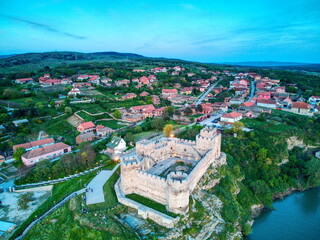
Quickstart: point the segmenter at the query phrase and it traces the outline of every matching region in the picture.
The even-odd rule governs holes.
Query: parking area
[[[200,125],[205,126],[211,126],[215,125],[220,126],[219,121],[220,118],[223,113],[221,112],[219,113],[213,114],[211,117],[206,119],[199,123]]]

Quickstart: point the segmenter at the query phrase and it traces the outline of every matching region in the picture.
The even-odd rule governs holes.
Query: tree
[[[55,106],[55,102],[53,101],[52,100],[49,104],[51,108],[54,108]]]
[[[305,171],[308,177],[308,183],[311,185],[316,185],[320,183],[320,163],[319,159],[313,158],[307,162],[305,168],[306,166],[306,170]]]
[[[198,112],[202,112],[203,110],[203,108],[201,104],[198,104],[196,107],[196,111]]]
[[[35,105],[35,107],[39,109],[40,110],[42,110],[44,107],[42,103],[41,102],[37,102]]]
[[[142,131],[142,130],[141,126],[137,126],[134,128],[134,132],[137,133],[141,133]]]
[[[171,106],[167,107],[166,107],[164,111],[164,116],[171,116],[169,117],[173,116],[174,112],[174,108]]]
[[[242,122],[238,121],[234,123],[231,129],[233,133],[234,133],[238,134],[242,132],[242,127],[243,129],[244,125]]]
[[[191,108],[190,107],[186,107],[184,110],[184,114],[187,115],[191,115],[193,112]]]
[[[72,111],[71,107],[65,107],[65,112],[71,114],[72,112]]]
[[[114,118],[119,119],[121,119],[122,115],[120,111],[119,110],[115,110],[112,114]]]
[[[127,132],[124,138],[125,141],[129,143],[132,142],[134,142],[134,137],[132,133],[133,132]]]
[[[168,137],[169,136],[172,134],[173,134],[173,125],[171,124],[166,124],[164,128],[163,127],[163,132],[164,136]]]
[[[157,118],[151,121],[151,128],[154,129],[158,130],[162,130],[165,124],[165,121],[161,118]]]
[[[21,156],[25,153],[26,153],[26,150],[23,148],[22,147],[18,147],[13,154],[13,157],[16,161],[15,165],[18,166],[22,166],[23,164]]]

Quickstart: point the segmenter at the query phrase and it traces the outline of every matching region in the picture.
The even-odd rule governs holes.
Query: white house
[[[114,137],[113,137],[111,141],[107,144],[107,150],[110,154],[115,155],[121,154],[126,148],[126,142],[121,138],[116,136]]]
[[[277,106],[277,102],[275,100],[267,99],[258,99],[257,102],[257,106],[262,107],[270,108],[275,109]]]
[[[320,96],[311,96],[308,100],[310,104],[312,104],[316,105],[320,103]]]
[[[233,124],[233,123],[241,120],[243,115],[240,113],[234,111],[230,113],[225,113],[221,115],[220,121],[228,124]]]

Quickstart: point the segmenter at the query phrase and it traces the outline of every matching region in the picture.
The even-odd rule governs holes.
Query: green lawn
[[[126,195],[126,197],[142,204],[156,210],[172,217],[177,217],[178,215],[174,213],[167,211],[165,206],[159,203],[152,200],[136,194],[128,194],[130,195]]]
[[[283,132],[294,128],[294,127],[276,121],[270,120],[265,121],[260,121],[256,119],[244,119],[240,120],[245,124],[246,127],[256,129],[263,130],[267,130],[268,132],[277,133]]]
[[[148,132],[144,132],[138,133],[133,135],[136,142],[137,141],[141,139],[151,135],[157,133],[157,131],[146,131]]]
[[[109,121],[103,120],[98,120],[97,122],[96,120],[96,125],[99,125],[97,124],[101,125],[114,129],[118,129],[123,127],[127,125],[119,124],[117,123],[121,123],[121,121],[115,120],[107,120]]]
[[[103,108],[99,105],[95,103],[88,103],[84,104],[76,104],[75,107],[80,110],[85,110],[90,113],[93,114],[95,114],[101,112],[106,112],[106,109]]]

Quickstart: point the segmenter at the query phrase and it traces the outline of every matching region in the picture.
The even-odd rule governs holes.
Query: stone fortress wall
[[[136,148],[136,153],[133,157],[121,159],[121,175],[119,185],[122,191],[125,195],[133,193],[149,198],[166,206],[168,211],[179,214],[188,212],[189,208],[189,196],[202,176],[212,164],[216,167],[226,163],[226,159],[225,154],[220,152],[221,140],[221,134],[214,128],[205,127],[197,136],[195,141],[191,141],[174,138],[166,138],[156,141],[144,140],[137,143]],[[193,163],[193,168],[189,174],[179,171],[169,173],[165,178],[147,171],[162,164],[169,158],[177,159],[177,161],[185,161]]]

